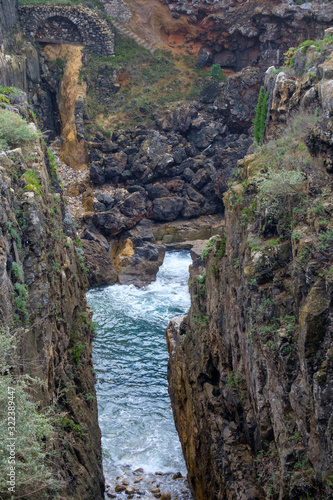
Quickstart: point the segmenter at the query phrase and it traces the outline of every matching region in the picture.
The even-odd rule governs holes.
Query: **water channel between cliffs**
[[[173,479],[175,473],[181,472],[182,476],[186,476],[186,470],[177,433],[175,429],[168,393],[166,374],[168,357],[165,338],[165,328],[172,317],[186,313],[190,305],[188,286],[188,269],[191,259],[188,251],[168,252],[159,271],[155,282],[143,289],[139,289],[133,286],[117,285],[89,290],[87,298],[94,314],[93,319],[97,326],[97,338],[94,342],[93,360],[97,378],[97,394],[100,426],[102,433],[103,460],[106,483],[110,485],[109,493],[112,498],[156,498],[164,492],[171,495],[161,497],[182,500],[191,498],[185,479]]]

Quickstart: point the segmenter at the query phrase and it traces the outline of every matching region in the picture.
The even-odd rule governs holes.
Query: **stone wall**
[[[68,6],[24,5],[19,8],[20,21],[25,36],[30,40],[36,40],[47,41],[51,43],[59,43],[68,42],[75,43],[82,40],[83,44],[95,52],[101,55],[110,56],[114,56],[114,36],[110,28],[104,20],[100,19],[98,15],[89,9],[82,6]],[[79,32],[81,40],[77,37]],[[77,31],[73,26],[77,27]]]

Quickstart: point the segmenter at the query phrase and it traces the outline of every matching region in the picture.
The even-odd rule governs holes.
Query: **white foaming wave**
[[[142,467],[146,473],[179,471],[186,474],[179,441],[175,432],[166,383],[166,371],[167,353],[165,343],[164,328],[172,317],[183,313],[189,308],[190,302],[187,284],[188,267],[191,261],[189,255],[167,254],[155,282],[145,288],[139,289],[133,286],[115,285],[101,289],[91,290],[88,294],[88,300],[93,303],[94,319],[103,330],[96,345],[98,382],[99,416],[103,436],[102,440],[105,459],[105,470],[130,465],[132,470]],[[113,353],[105,363],[98,364],[106,349]],[[126,316],[137,323],[136,327],[126,328]],[[108,396],[107,385],[111,386]],[[141,360],[136,356],[140,352]],[[154,382],[150,383],[149,376]]]

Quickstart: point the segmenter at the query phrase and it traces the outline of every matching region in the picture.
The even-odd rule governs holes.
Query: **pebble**
[[[126,490],[126,486],[119,484],[118,483],[115,487],[115,492],[121,492]]]
[[[191,497],[189,490],[187,490],[187,480],[180,472],[166,473],[159,472],[156,474],[155,472],[145,473],[142,467],[133,471],[128,467],[123,466],[121,475],[119,469],[115,472],[113,478],[107,477],[107,486],[113,494],[106,492],[105,498],[125,499],[129,500],[142,498],[148,500],[152,500],[156,499],[161,500],[189,500]],[[115,479],[117,473],[120,475]]]
[[[174,474],[172,478],[174,480],[183,478],[182,474],[179,472],[175,474]]]
[[[156,494],[160,493],[160,489],[158,488],[154,488],[150,489],[150,492],[154,494]]]

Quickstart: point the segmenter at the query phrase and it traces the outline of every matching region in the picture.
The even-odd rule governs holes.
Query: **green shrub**
[[[23,146],[35,140],[39,137],[39,133],[36,132],[30,129],[26,120],[25,120],[20,116],[10,111],[4,109],[0,109],[0,149],[8,149]]]
[[[24,172],[23,177],[26,182],[25,190],[28,191],[32,191],[39,195],[43,194],[42,193],[42,185],[41,185],[35,172],[31,169],[27,169],[25,173]]]
[[[16,292],[14,299],[15,308],[16,314],[15,313],[16,320],[22,319],[26,325],[29,324],[29,313],[27,307],[26,301],[28,296],[28,286],[20,283],[15,283],[14,287]]]
[[[254,138],[258,144],[262,141],[264,137],[268,107],[269,92],[267,91],[264,95],[264,88],[265,87],[261,86],[257,106],[255,109],[256,113],[254,121]]]
[[[13,223],[10,221],[9,220],[6,224],[6,226],[7,230],[13,239],[16,243],[18,249],[20,250],[22,247],[21,237],[14,227]]]
[[[12,275],[17,279],[15,280],[22,281],[23,279],[23,273],[22,269],[18,263],[17,262],[13,262],[11,267],[11,271]]]
[[[284,197],[295,194],[299,194],[303,191],[305,179],[305,175],[300,171],[289,171],[284,169],[279,171],[271,170],[257,179],[257,183],[260,194],[267,198],[275,198],[280,196]]]
[[[58,178],[57,165],[57,163],[55,157],[49,147],[47,147],[47,154],[49,161],[50,164],[51,180],[54,181]]]
[[[210,76],[215,80],[220,82],[226,80],[226,76],[223,71],[220,65],[221,64],[213,64],[210,71]]]
[[[217,237],[215,236],[209,240],[206,244],[205,248],[202,250],[201,259],[204,260],[204,259],[208,254],[210,248],[213,247],[216,241]]]

